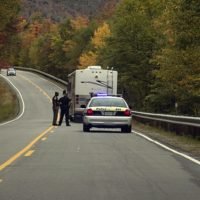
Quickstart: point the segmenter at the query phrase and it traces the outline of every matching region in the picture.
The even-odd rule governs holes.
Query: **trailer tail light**
[[[86,115],[91,115],[89,116],[93,115],[93,110],[92,109],[88,109],[86,113],[88,114]]]
[[[131,111],[128,109],[127,108],[124,112],[124,116],[131,116]]]

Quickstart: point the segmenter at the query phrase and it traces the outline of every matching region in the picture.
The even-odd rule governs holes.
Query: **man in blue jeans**
[[[61,112],[60,115],[59,126],[61,126],[63,119],[63,118],[65,114],[66,126],[70,126],[69,121],[69,113],[70,101],[71,101],[68,97],[65,89],[63,92],[63,98],[62,96],[59,100]]]

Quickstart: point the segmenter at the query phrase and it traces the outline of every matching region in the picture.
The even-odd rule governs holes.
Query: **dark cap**
[[[60,94],[57,92],[55,92],[55,96],[58,96]]]

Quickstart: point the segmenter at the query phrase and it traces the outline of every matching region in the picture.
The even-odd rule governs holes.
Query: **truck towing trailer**
[[[117,82],[118,72],[111,69],[112,70],[106,69],[102,69],[101,66],[90,66],[85,69],[80,69],[75,71],[68,75],[68,95],[71,100],[70,113],[70,119],[76,121],[80,121],[82,118],[82,113],[88,102],[92,96],[97,95],[117,95]]]

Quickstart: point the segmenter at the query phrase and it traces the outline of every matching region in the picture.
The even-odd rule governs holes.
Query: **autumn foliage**
[[[0,9],[0,51],[1,49],[0,63],[1,67],[9,64],[35,68],[42,70],[66,80],[67,74],[78,68],[84,68],[90,65],[100,65],[104,68],[113,67],[119,72],[119,92],[133,105],[135,110],[141,110],[152,112],[200,116],[200,101],[199,97],[200,93],[200,31],[199,26],[200,22],[199,11],[199,1],[173,0],[143,0],[123,0],[116,6],[117,0],[111,0],[103,7],[102,12],[93,18],[81,15],[73,18],[68,18],[60,22],[45,18],[37,13],[28,19],[19,16],[18,13],[19,0],[8,0]],[[178,105],[177,110],[174,105]]]

